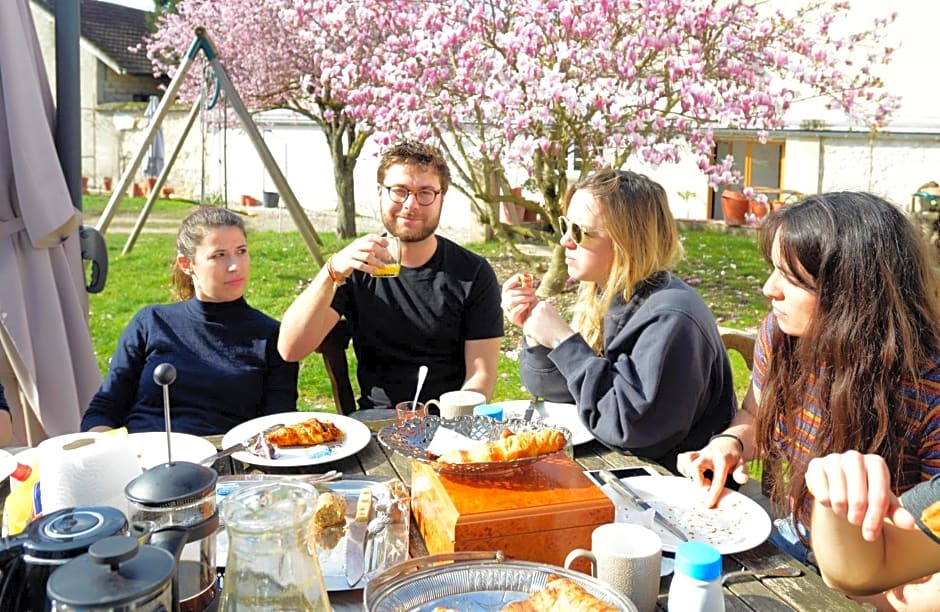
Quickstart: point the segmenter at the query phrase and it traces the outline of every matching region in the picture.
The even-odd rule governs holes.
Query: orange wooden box
[[[460,551],[503,551],[508,557],[562,566],[567,553],[576,548],[591,549],[591,533],[599,525],[614,521],[615,511],[613,503],[583,472],[581,467],[562,453],[556,453],[515,472],[491,478],[469,478],[437,473],[425,463],[412,462],[412,506],[414,517],[430,554]]]

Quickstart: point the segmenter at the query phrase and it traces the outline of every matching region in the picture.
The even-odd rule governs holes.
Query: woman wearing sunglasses
[[[575,403],[581,419],[597,439],[609,447],[648,457],[675,471],[676,454],[699,447],[727,426],[736,410],[730,363],[711,312],[695,291],[668,271],[681,254],[678,232],[663,187],[641,174],[607,168],[597,172],[570,188],[564,201],[565,216],[558,218],[569,275],[581,283],[570,323],[551,304],[537,299],[534,290],[517,274],[503,284],[502,305],[509,322],[522,326],[524,336],[520,367],[522,382],[533,395],[552,401]]]

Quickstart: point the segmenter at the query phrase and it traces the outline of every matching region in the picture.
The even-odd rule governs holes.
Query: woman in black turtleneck
[[[244,224],[237,215],[226,209],[208,206],[197,209],[184,220],[177,236],[178,256],[174,266],[173,281],[180,303],[146,306],[135,315],[122,334],[105,379],[82,418],[82,431],[101,431],[126,425],[130,432],[164,431],[162,388],[153,381],[153,371],[161,363],[171,363],[178,373],[169,391],[173,431],[199,435],[224,433],[238,424],[261,415],[296,410],[298,365],[282,359],[277,350],[278,322],[248,305],[243,296],[249,276],[250,262]]]

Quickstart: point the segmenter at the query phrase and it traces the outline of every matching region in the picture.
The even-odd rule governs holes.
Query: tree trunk
[[[344,137],[348,131],[341,126],[334,123],[324,130],[329,143],[334,173],[334,187],[337,195],[336,216],[336,234],[338,238],[343,239],[352,237],[356,235],[355,213],[355,190],[354,173],[357,157],[352,157],[348,154]]]
[[[546,297],[560,293],[564,290],[569,277],[565,260],[565,249],[561,245],[557,243],[553,246],[549,267],[540,282],[537,293],[540,297]]]
[[[336,236],[342,239],[356,236],[354,184],[353,171],[346,168],[334,163],[334,182],[337,195],[336,220]]]

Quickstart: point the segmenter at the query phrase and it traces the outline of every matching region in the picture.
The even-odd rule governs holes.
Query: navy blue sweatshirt
[[[277,352],[278,321],[249,306],[243,298],[232,302],[222,303],[202,302],[196,299],[178,303],[145,307],[136,314],[121,335],[107,375],[84,415],[80,427],[84,431],[96,426],[127,427],[130,432],[164,431],[162,388],[153,381],[154,368],[163,363],[171,363],[177,370],[176,380],[169,388],[173,431],[199,435],[223,433],[240,423],[262,415],[296,410],[298,365],[284,361]]]

